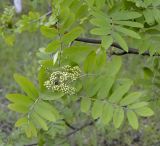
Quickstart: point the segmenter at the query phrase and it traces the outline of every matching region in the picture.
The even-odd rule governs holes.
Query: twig
[[[37,143],[32,143],[34,144],[29,144],[23,146],[37,146],[39,144]]]
[[[149,52],[147,51],[141,54],[139,53],[138,49],[129,47],[129,48],[128,52],[124,51],[122,47],[118,44],[116,43],[114,43],[110,46],[112,46],[119,49],[123,51],[124,52],[112,52],[111,56],[112,55],[118,55],[133,54],[139,54],[145,56],[151,56]],[[87,38],[83,38],[79,37],[74,40],[76,41],[87,43],[96,44],[101,44],[101,40],[99,39]],[[160,54],[156,54],[156,53],[152,56],[160,56]]]
[[[75,129],[76,130],[72,131],[65,135],[65,137],[68,137],[83,129],[89,126],[92,126],[98,119],[91,121],[86,123],[80,127]]]
[[[66,126],[68,126],[70,129],[75,130],[76,128],[70,124],[64,119],[62,120],[65,122]]]

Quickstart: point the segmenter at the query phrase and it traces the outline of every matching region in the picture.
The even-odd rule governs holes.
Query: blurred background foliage
[[[160,146],[160,116],[157,116],[160,114],[159,91],[160,83],[156,77],[160,74],[159,70],[159,64],[155,68],[156,63],[156,59],[160,59],[157,57],[147,57],[135,55],[124,55],[123,58],[123,66],[121,74],[124,76],[131,78],[137,83],[141,86],[135,88],[142,88],[146,90],[147,94],[151,96],[150,100],[153,100],[153,107],[156,115],[151,118],[147,118],[141,121],[139,130],[135,131],[128,126],[124,125],[122,129],[116,130],[111,126],[109,126],[104,129],[97,124],[89,127],[77,133],[66,140],[74,144],[75,143],[79,146],[83,145],[86,143],[90,143],[90,146],[94,146],[103,144],[106,146]],[[13,73],[18,72],[28,77],[36,83],[35,79],[37,75],[38,65],[38,59],[36,55],[38,48],[43,47],[47,40],[42,37],[39,32],[29,33],[25,32],[16,36],[16,40],[12,46],[6,45],[0,37],[0,146],[24,146],[25,144],[34,143],[36,139],[31,140],[26,138],[20,131],[13,127],[16,120],[16,114],[8,110],[6,106],[7,102],[4,97],[7,92],[13,92],[18,89],[13,79]],[[23,14],[27,13],[30,11],[37,11],[42,15],[48,11],[50,0],[28,0],[23,2]],[[12,5],[12,0],[6,0],[4,1],[0,1],[0,13],[2,13],[5,7]],[[17,14],[16,17],[20,17],[21,14]],[[64,141],[61,139],[62,143]]]

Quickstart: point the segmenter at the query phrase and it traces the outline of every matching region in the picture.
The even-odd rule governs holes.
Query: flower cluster
[[[71,86],[71,83],[76,80],[80,77],[81,71],[79,67],[77,66],[72,67],[68,65],[63,67],[62,67],[60,71],[56,71],[51,74],[49,80],[45,81],[44,86],[48,89],[50,89],[54,91],[62,92],[66,94],[72,95],[75,94],[76,90],[75,87]]]

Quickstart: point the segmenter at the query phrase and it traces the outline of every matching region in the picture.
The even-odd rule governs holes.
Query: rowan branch
[[[64,119],[62,120],[66,123],[64,124],[70,128],[70,129],[75,130],[76,128],[69,123]]]
[[[122,55],[131,54],[136,54],[146,56],[150,56],[152,55],[147,51],[143,52],[145,53],[140,54],[137,48],[135,48],[129,47],[128,52],[124,51],[124,50],[118,43],[114,43],[110,46],[112,46],[119,49],[123,51],[124,52],[117,52],[119,53],[115,52],[112,52],[111,56],[112,55],[120,55],[118,56]],[[100,39],[86,38],[79,37],[74,40],[76,41],[87,43],[96,44],[101,44],[101,40]],[[52,14],[52,10],[49,11],[45,14],[41,16],[38,20],[42,19],[44,16],[48,16],[47,17],[51,15]],[[156,53],[153,55],[152,56],[160,56],[160,54]]]
[[[112,46],[121,50],[123,51],[121,52],[112,52],[111,56],[112,55],[120,55],[133,54],[137,54],[145,56],[151,56],[149,52],[147,51],[141,54],[139,53],[138,49],[129,47],[128,52],[124,51],[122,47],[118,44],[116,43],[114,43],[110,46]],[[87,38],[83,38],[79,37],[74,40],[76,41],[87,43],[96,44],[101,44],[101,40],[99,39]],[[156,54],[156,53],[152,56],[160,56],[160,54]]]
[[[98,119],[95,120],[91,121],[86,123],[80,127],[75,129],[75,130],[72,131],[65,135],[65,137],[68,137],[72,135],[85,128],[89,126],[95,125],[94,124]]]
[[[23,146],[37,146],[39,144],[37,143],[32,143],[34,144],[29,144]]]

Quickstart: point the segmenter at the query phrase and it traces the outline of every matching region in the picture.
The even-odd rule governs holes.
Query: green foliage
[[[22,89],[28,96],[23,95],[19,94],[9,94],[6,96],[8,100],[9,100],[14,103],[8,105],[8,107],[12,110],[20,113],[24,113],[24,115],[19,119],[18,120],[15,125],[18,127],[21,127],[25,132],[28,138],[29,137],[37,136],[37,129],[41,129],[47,130],[48,128],[46,123],[45,120],[52,121],[56,121],[59,117],[59,115],[56,109],[48,103],[40,99],[38,91],[32,83],[26,78],[20,75],[16,74],[14,76],[16,81],[21,87]],[[38,122],[38,126],[37,124]]]
[[[6,95],[6,98],[11,102],[8,106],[10,110],[18,112],[19,116],[15,126],[21,129],[29,138],[38,137],[39,144],[43,145],[43,143],[50,144],[50,140],[55,140],[55,145],[61,145],[56,143],[57,137],[60,135],[67,137],[82,129],[83,125],[79,128],[75,128],[74,125],[80,125],[75,123],[81,119],[81,117],[92,121],[87,125],[92,125],[92,123],[98,123],[100,128],[102,128],[113,125],[116,129],[121,127],[122,129],[126,118],[131,128],[138,130],[139,126],[140,117],[148,117],[153,115],[154,113],[149,103],[149,95],[145,94],[136,82],[126,76],[121,74],[123,65],[121,57],[113,56],[113,44],[118,43],[122,51],[128,52],[130,51],[128,46],[133,45],[139,48],[138,52],[142,53],[149,51],[151,55],[159,52],[159,10],[159,2],[151,1],[145,1],[143,2],[135,0],[120,1],[114,0],[86,0],[82,2],[81,0],[53,0],[51,6],[52,12],[42,15],[38,12],[30,12],[21,16],[13,25],[13,34],[8,33],[7,23],[13,19],[14,15],[5,10],[1,17],[4,26],[0,27],[0,31],[7,43],[13,45],[12,38],[19,33],[27,31],[32,32],[40,30],[41,35],[49,41],[40,48],[36,55],[39,57],[38,82],[33,83],[25,77],[19,74],[14,75],[15,80],[22,90],[22,93],[15,93]],[[102,38],[101,44],[96,46],[75,41],[78,37],[91,35]],[[154,70],[159,73],[159,61],[155,60],[153,68],[143,67],[145,79],[151,81],[153,76],[159,78],[159,74],[154,75]],[[70,133],[64,130],[68,127],[74,131]],[[153,85],[159,87],[158,79]],[[6,18],[6,22],[2,19]],[[73,126],[69,124],[73,122]],[[10,35],[3,35],[5,33]]]

